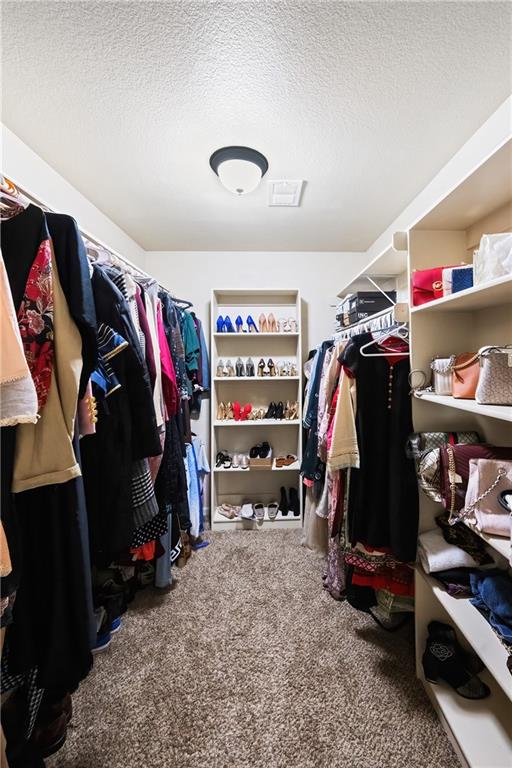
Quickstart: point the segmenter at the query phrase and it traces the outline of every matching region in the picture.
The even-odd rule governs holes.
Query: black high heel
[[[265,372],[265,363],[263,359],[261,358],[258,364],[258,376],[262,377],[262,376],[266,375]]]
[[[281,420],[284,418],[285,409],[282,401],[281,401],[276,405],[275,412],[273,418]]]
[[[292,514],[296,517],[300,516],[300,502],[297,490],[296,488],[289,488],[289,509],[294,513]]]
[[[268,409],[264,417],[266,419],[272,419],[276,418],[275,414],[277,406],[273,401],[269,405]]]
[[[254,364],[252,360],[252,358],[248,358],[245,368],[245,375],[248,377],[254,377],[255,375],[255,369]]]
[[[280,496],[279,511],[283,516],[287,516],[289,511],[288,499],[287,497],[286,490],[283,485],[280,489]]]
[[[276,376],[276,372],[275,365],[272,359],[273,358],[270,358],[267,363],[270,377],[274,377]]]
[[[239,377],[243,377],[245,374],[244,365],[240,357],[239,357],[236,362],[235,366],[236,370],[236,376]]]

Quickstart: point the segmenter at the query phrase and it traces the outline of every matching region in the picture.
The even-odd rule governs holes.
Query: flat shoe
[[[278,502],[270,502],[267,509],[268,513],[268,516],[270,520],[274,520],[276,517],[278,512],[279,506]]]

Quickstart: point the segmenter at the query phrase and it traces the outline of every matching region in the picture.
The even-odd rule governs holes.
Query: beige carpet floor
[[[47,765],[55,768],[343,768],[454,768],[459,764],[414,674],[412,625],[393,634],[384,633],[373,620],[334,600],[321,589],[321,562],[299,545],[300,531],[215,533],[209,547],[195,554],[185,569],[178,572],[179,583],[172,593],[157,596],[149,590],[139,594],[108,651],[97,657],[94,670],[74,697],[74,722],[64,747]]]

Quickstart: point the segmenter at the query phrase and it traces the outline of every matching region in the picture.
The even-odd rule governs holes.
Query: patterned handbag
[[[452,271],[452,294],[473,287],[473,265],[454,268]]]
[[[419,487],[429,498],[438,503],[442,503],[440,464],[440,450],[448,444],[477,444],[480,440],[479,436],[475,431],[449,433],[439,432],[412,433],[407,441],[406,451],[408,458],[414,458]]]
[[[477,402],[481,404],[512,405],[512,347],[485,347],[479,350],[480,370],[475,396]]]

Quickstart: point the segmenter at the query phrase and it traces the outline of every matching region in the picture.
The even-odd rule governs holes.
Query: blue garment
[[[196,318],[199,332],[199,336],[201,351],[201,361],[202,383],[203,391],[209,391],[211,386],[210,381],[210,369],[208,353],[205,337],[201,321]]]
[[[309,430],[301,467],[301,475],[306,478],[312,480],[320,480],[323,475],[325,467],[318,456],[318,408],[319,392],[324,360],[327,351],[334,343],[330,340],[322,343],[316,355],[310,381],[310,388],[307,413],[303,421],[305,427],[310,429]]]
[[[161,556],[156,559],[155,574],[155,587],[160,588],[168,587],[172,582],[172,574],[171,570],[172,560],[171,552],[172,544],[172,513],[169,511],[167,523],[168,528],[167,532],[160,537],[160,542],[165,551]]]
[[[497,570],[490,571],[475,571],[470,574],[471,590],[475,596],[470,601],[483,615],[494,629],[505,641],[512,643],[512,580],[505,571]]]

